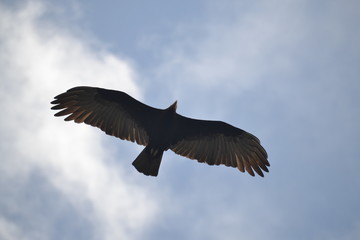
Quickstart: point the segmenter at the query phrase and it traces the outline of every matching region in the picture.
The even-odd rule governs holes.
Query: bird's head
[[[170,110],[174,112],[176,112],[177,106],[177,102],[176,100],[173,104],[168,107],[168,110]]]

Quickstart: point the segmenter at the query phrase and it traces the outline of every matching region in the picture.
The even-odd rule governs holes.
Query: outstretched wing
[[[50,103],[57,104],[50,109],[62,110],[54,115],[61,116],[70,115],[65,118],[65,122],[73,120],[77,123],[85,123],[99,128],[107,134],[126,140],[132,141],[142,145],[147,145],[149,141],[149,137],[147,131],[150,127],[151,119],[158,114],[160,110],[146,105],[140,102],[123,92],[91,87],[75,87],[55,97],[55,100]]]
[[[268,172],[267,166],[270,166],[265,149],[261,146],[258,138],[251,134],[245,131],[220,121],[207,121],[188,118],[180,115],[175,118],[175,130],[173,142],[170,149],[176,153],[183,156],[213,165],[218,165],[223,164],[227,166],[236,167],[242,172],[247,171],[250,175],[254,176],[254,170],[259,176],[264,176],[262,170]]]

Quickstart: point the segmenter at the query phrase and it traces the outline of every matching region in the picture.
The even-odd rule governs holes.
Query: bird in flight
[[[149,176],[157,176],[164,151],[169,149],[182,156],[212,165],[223,165],[237,168],[242,172],[246,171],[254,177],[254,172],[263,177],[263,171],[268,172],[267,166],[270,166],[265,149],[261,146],[258,138],[243,130],[221,121],[213,121],[188,118],[176,113],[177,101],[165,109],[157,109],[144,104],[123,92],[101,88],[80,86],[70,89],[64,93],[58,95],[51,103],[56,105],[50,109],[59,110],[54,116],[62,116],[69,115],[63,120],[79,123],[85,123],[99,128],[107,134],[145,146],[143,150],[132,163],[139,172]]]

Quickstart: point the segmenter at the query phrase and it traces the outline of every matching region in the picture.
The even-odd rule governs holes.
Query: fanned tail
[[[161,162],[163,153],[163,151],[152,148],[148,146],[144,148],[144,149],[132,163],[135,168],[140,172],[148,176],[157,176]]]

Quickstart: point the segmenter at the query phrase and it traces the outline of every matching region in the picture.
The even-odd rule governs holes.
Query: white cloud
[[[359,233],[358,217],[355,211],[359,197],[358,167],[358,107],[358,38],[356,6],[335,1],[321,6],[311,1],[292,2],[288,4],[271,1],[249,2],[248,6],[230,6],[221,2],[222,12],[214,12],[205,23],[184,27],[177,40],[157,48],[151,45],[158,52],[165,48],[164,64],[160,70],[161,87],[165,82],[171,86],[171,90],[183,93],[179,111],[196,109],[197,117],[205,111],[212,117],[221,117],[213,111],[224,111],[235,125],[250,131],[242,122],[246,119],[253,124],[269,153],[271,165],[270,172],[264,179],[253,178],[224,167],[212,167],[195,163],[167,152],[164,158],[162,177],[156,179],[156,184],[162,188],[172,185],[159,211],[153,195],[133,183],[125,182],[123,168],[108,160],[112,157],[101,146],[100,131],[85,125],[67,123],[53,117],[49,102],[53,96],[75,85],[94,85],[126,90],[135,96],[139,94],[134,79],[134,73],[128,63],[102,50],[91,49],[86,41],[38,17],[48,10],[40,4],[31,4],[15,12],[0,7],[0,107],[1,111],[0,138],[0,195],[0,237],[21,238],[25,232],[27,239],[50,238],[54,222],[37,227],[48,219],[35,211],[31,212],[33,231],[31,235],[19,220],[18,211],[28,213],[27,201],[36,201],[37,188],[31,188],[32,174],[39,171],[59,195],[74,207],[69,210],[90,221],[97,239],[136,238],[139,229],[144,230],[152,220],[150,238],[206,239],[217,238],[237,239],[241,235],[248,239],[286,239],[290,236],[300,239],[321,238],[356,239]],[[25,198],[24,202],[11,202],[13,196]],[[71,226],[77,222],[71,219]],[[15,194],[22,191],[27,194]]]
[[[253,124],[268,151],[271,165],[270,172],[257,187],[254,178],[242,185],[247,180],[246,176],[240,176],[232,182],[219,178],[224,187],[217,192],[213,181],[204,180],[196,175],[190,175],[188,179],[192,177],[202,184],[198,187],[192,185],[193,190],[187,195],[189,204],[179,211],[184,219],[188,217],[183,209],[196,209],[196,215],[186,229],[192,230],[206,239],[217,234],[226,239],[237,239],[240,233],[246,239],[285,239],[291,236],[299,239],[310,238],[324,232],[334,236],[350,231],[350,237],[358,233],[358,226],[352,227],[353,222],[359,220],[354,211],[359,195],[354,189],[359,189],[356,170],[360,164],[357,159],[358,151],[354,144],[359,140],[359,130],[355,126],[359,120],[358,96],[355,92],[359,90],[359,69],[356,64],[359,58],[359,31],[356,26],[358,3],[351,1],[320,4],[309,1],[281,2],[271,1],[248,2],[249,8],[236,7],[232,8],[222,2],[218,4],[226,10],[219,14],[213,14],[208,22],[186,27],[177,36],[175,42],[165,47],[164,64],[160,74],[160,79],[174,79],[170,84],[172,91],[181,92],[180,106],[186,105],[181,101],[188,101],[187,109],[196,109],[196,113],[208,111],[210,117],[219,116],[218,108],[232,115],[234,123],[248,120],[248,126]],[[204,183],[209,186],[211,194],[225,195],[228,187],[230,196],[218,205],[213,196],[202,199],[206,188]],[[258,195],[260,203],[258,207],[251,197]],[[239,203],[233,207],[225,200]],[[238,125],[248,131],[246,124]],[[352,188],[345,187],[351,181]],[[248,237],[244,230],[251,231]],[[249,194],[248,189],[255,190]]]
[[[20,231],[16,225],[8,221],[0,216],[0,237],[1,239],[10,240],[20,240],[27,239],[23,236],[26,234],[24,234]]]
[[[139,236],[138,229],[146,228],[148,222],[157,213],[157,205],[154,198],[149,196],[144,189],[124,179],[125,175],[120,166],[105,164],[107,159],[111,157],[105,149],[101,148],[102,140],[102,133],[86,126],[67,123],[53,117],[53,113],[50,109],[50,102],[53,97],[71,87],[82,85],[98,86],[123,90],[139,97],[139,90],[134,81],[135,73],[128,63],[105,51],[91,49],[85,40],[64,31],[42,16],[49,10],[39,1],[29,1],[19,9],[12,9],[0,4],[0,76],[1,80],[0,99],[0,106],[2,113],[0,129],[2,145],[0,149],[1,155],[0,178],[4,181],[16,180],[25,183],[34,171],[40,171],[54,188],[72,204],[78,212],[93,222],[96,234],[102,239],[130,239]],[[12,223],[10,228],[3,226],[11,224],[2,218],[0,230],[0,236],[16,236],[21,230],[21,223]],[[22,184],[12,183],[15,190],[22,191]],[[2,198],[11,197],[2,194]]]
[[[301,14],[302,6],[297,2],[277,4],[271,1],[261,1],[250,8],[245,8],[236,5],[231,9],[228,4],[221,3],[219,7],[216,3],[211,4],[210,11],[212,15],[209,21],[192,27],[187,26],[177,32],[175,43],[164,51],[165,62],[161,74],[165,79],[170,75],[181,83],[197,84],[212,89],[217,87],[226,88],[226,91],[239,91],[253,88],[263,81],[269,73],[285,73],[292,70],[293,64],[289,56],[293,50],[303,37],[303,18]],[[223,12],[218,12],[218,7],[227,9]],[[299,14],[295,13],[295,8],[299,8]],[[177,75],[173,76],[174,71]]]

